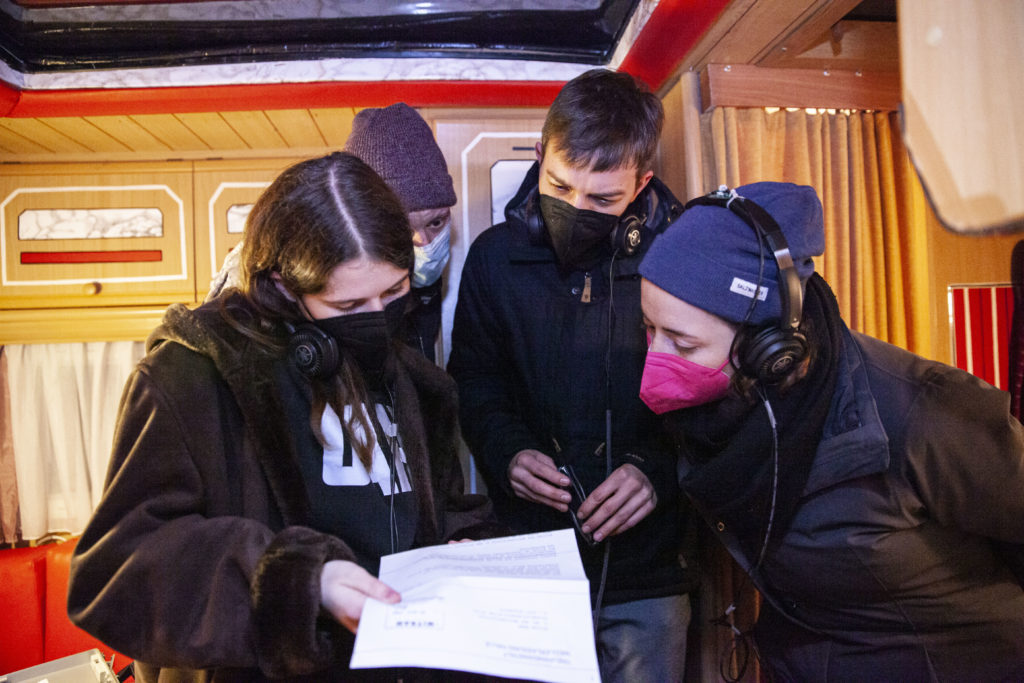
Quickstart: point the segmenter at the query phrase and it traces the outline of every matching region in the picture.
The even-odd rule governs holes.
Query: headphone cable
[[[620,249],[616,248],[613,252],[609,265],[608,288],[608,329],[605,362],[605,396],[606,400],[605,419],[605,478],[610,477],[612,464],[612,430],[611,377],[613,338],[615,323],[614,292],[614,264]],[[610,554],[611,538],[606,538],[604,542],[601,573],[593,611],[593,625],[596,639],[599,628],[599,621],[610,561]]]

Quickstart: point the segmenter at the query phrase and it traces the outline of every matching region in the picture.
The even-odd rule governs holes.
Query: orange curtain
[[[843,317],[850,327],[928,357],[933,357],[927,236],[927,207],[924,193],[901,139],[896,113],[716,108],[702,116],[705,182],[709,190],[723,184],[731,187],[763,180],[791,182],[813,186],[823,202],[826,234],[826,253],[815,262],[817,270],[835,291]]]
[[[897,113],[716,108],[701,116],[704,181],[707,192],[723,184],[732,187],[759,181],[782,181],[814,186],[824,208],[826,252],[815,260],[816,269],[835,291],[843,318],[850,327],[927,357],[934,357],[929,295],[928,212],[925,195],[901,140]],[[748,682],[764,679],[753,654],[743,657],[744,643],[722,625],[728,612],[739,631],[748,631],[756,620],[758,596],[726,551],[707,532],[701,546],[702,586],[695,629],[699,648],[699,676],[702,681],[722,680],[723,674]]]

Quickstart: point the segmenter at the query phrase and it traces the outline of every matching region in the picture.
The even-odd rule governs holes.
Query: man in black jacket
[[[506,221],[485,231],[471,246],[462,274],[448,369],[459,384],[462,430],[502,520],[522,532],[567,527],[575,510],[582,554],[595,598],[599,660],[604,681],[681,681],[690,611],[686,592],[696,583],[679,561],[685,510],[676,484],[675,459],[655,442],[655,418],[638,397],[646,346],[641,319],[637,265],[654,237],[681,211],[681,204],[651,171],[663,119],[661,102],[627,74],[595,68],[566,84],[549,110],[537,150],[538,161],[506,209]],[[587,496],[582,505],[570,495],[573,474]]]

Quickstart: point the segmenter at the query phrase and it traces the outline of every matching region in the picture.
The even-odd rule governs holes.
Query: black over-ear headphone
[[[288,349],[288,357],[302,375],[311,378],[322,378],[331,376],[336,372],[340,362],[340,356],[336,340],[313,323],[304,322],[297,325],[285,324],[289,332]]]
[[[722,186],[718,191],[692,200],[685,205],[684,211],[694,205],[719,206],[730,210],[754,230],[757,237],[763,266],[764,244],[768,246],[779,268],[779,292],[781,300],[781,316],[778,324],[770,323],[750,333],[741,330],[737,338],[735,353],[742,373],[765,384],[779,384],[808,354],[808,345],[805,335],[799,330],[802,314],[803,290],[786,241],[778,224],[767,211],[757,204]],[[763,285],[763,267],[753,297],[743,323],[744,328],[753,311]]]
[[[643,229],[648,219],[653,213],[655,197],[653,192],[646,187],[635,200],[628,206],[609,236],[609,245],[613,253],[618,252],[620,256],[631,256],[636,253],[643,241]],[[540,193],[535,191],[530,200],[532,205],[526,213],[526,223],[530,243],[536,246],[547,245],[547,230],[540,209]]]

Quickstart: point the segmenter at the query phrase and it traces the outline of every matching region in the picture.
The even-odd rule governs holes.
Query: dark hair
[[[301,317],[297,307],[276,286],[272,275],[276,273],[287,290],[295,296],[322,292],[331,273],[339,263],[362,257],[392,264],[403,270],[411,269],[413,262],[412,238],[407,218],[397,197],[377,174],[356,156],[341,151],[330,155],[301,162],[283,171],[258,199],[248,217],[240,260],[240,290],[262,319],[294,321]]]
[[[353,155],[339,151],[328,156],[300,162],[283,171],[261,195],[248,216],[240,259],[240,292],[247,305],[238,306],[222,303],[221,311],[230,324],[272,352],[281,352],[287,344],[287,326],[305,319],[298,305],[276,285],[275,273],[286,291],[295,297],[323,292],[334,269],[341,263],[360,258],[389,263],[403,270],[411,270],[413,263],[412,235],[406,214],[394,193],[370,167]],[[367,394],[365,382],[355,364],[341,348],[341,363],[336,376],[312,382],[313,396],[310,424],[319,441],[324,444],[320,423],[325,406],[330,403],[341,420],[343,428],[361,462],[369,469],[372,459],[375,432],[366,415]],[[350,418],[345,418],[345,405],[352,408]]]
[[[627,73],[598,68],[588,71],[574,78],[563,87],[548,111],[542,131],[542,148],[546,152],[550,143],[573,166],[590,168],[597,173],[636,165],[638,178],[652,169],[664,119],[663,108],[659,99],[645,86]]]

